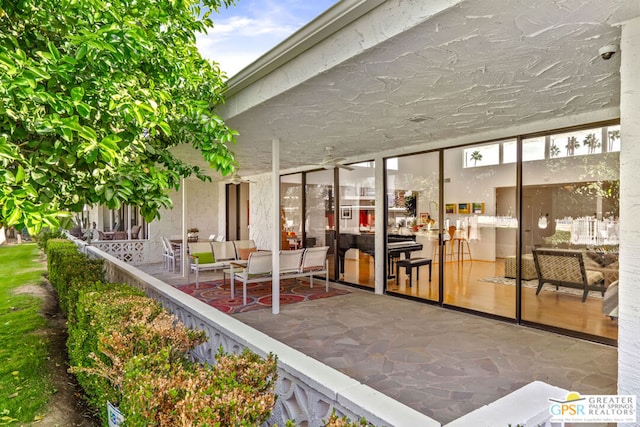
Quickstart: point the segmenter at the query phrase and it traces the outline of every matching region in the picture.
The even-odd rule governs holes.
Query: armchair
[[[585,302],[590,290],[600,291],[604,295],[606,288],[603,273],[596,271],[586,270],[582,252],[575,250],[547,249],[533,249],[532,251],[538,278],[538,286],[536,292],[537,296],[545,283],[555,285],[557,290],[561,286],[580,289],[583,290],[582,302]]]

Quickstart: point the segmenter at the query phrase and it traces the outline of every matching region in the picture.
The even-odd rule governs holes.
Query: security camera
[[[601,47],[599,50],[599,54],[602,58],[604,60],[609,60],[617,51],[617,46],[615,45],[608,45]]]

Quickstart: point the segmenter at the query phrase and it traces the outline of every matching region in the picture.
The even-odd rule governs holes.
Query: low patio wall
[[[245,347],[264,357],[273,352],[278,358],[278,380],[276,390],[278,398],[271,418],[267,424],[284,426],[287,420],[294,420],[297,424],[312,427],[323,426],[334,408],[339,415],[347,415],[353,420],[363,417],[376,426],[439,427],[440,423],[361,383],[248,326],[237,320],[118,259],[94,247],[77,242],[83,252],[91,257],[104,259],[107,280],[118,283],[127,283],[145,291],[148,296],[159,301],[190,328],[204,330],[209,338],[208,342],[198,347],[193,356],[203,362],[214,363],[217,350],[221,347],[226,352],[240,353]]]
[[[118,259],[133,265],[140,265],[145,263],[149,258],[149,241],[133,239],[134,240],[108,240],[92,241],[91,245],[101,250],[102,251],[112,255]]]

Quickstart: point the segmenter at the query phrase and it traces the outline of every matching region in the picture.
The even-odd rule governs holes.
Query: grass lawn
[[[19,244],[21,245],[0,246],[0,425],[20,424],[37,420],[41,417],[49,397],[54,391],[49,379],[46,365],[49,353],[48,338],[38,331],[45,327],[45,320],[39,313],[42,301],[37,297],[15,293],[15,289],[25,285],[41,286],[45,266],[37,261],[40,256],[37,244]]]

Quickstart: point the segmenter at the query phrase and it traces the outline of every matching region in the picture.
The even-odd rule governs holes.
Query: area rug
[[[247,305],[242,306],[242,282],[235,282],[235,298],[231,298],[230,282],[228,278],[224,283],[220,280],[204,282],[200,283],[197,289],[194,283],[186,285],[179,285],[178,289],[228,314],[234,314],[272,307],[272,282],[264,282],[247,284]],[[329,287],[329,291],[325,293],[325,285],[323,280],[314,280],[314,287],[310,288],[309,283],[305,281],[290,279],[280,281],[280,304],[284,305],[348,294],[349,291]]]
[[[542,290],[543,291],[552,292],[556,292],[564,294],[574,295],[582,297],[583,293],[581,289],[574,288],[560,287],[557,291],[555,285],[544,284]],[[478,279],[482,282],[487,282],[505,285],[515,286],[516,281],[515,279],[498,276],[500,277],[493,277]],[[535,280],[522,281],[523,287],[536,289],[538,285],[538,279],[533,279]],[[587,297],[602,298],[602,293],[598,291],[590,291]]]

